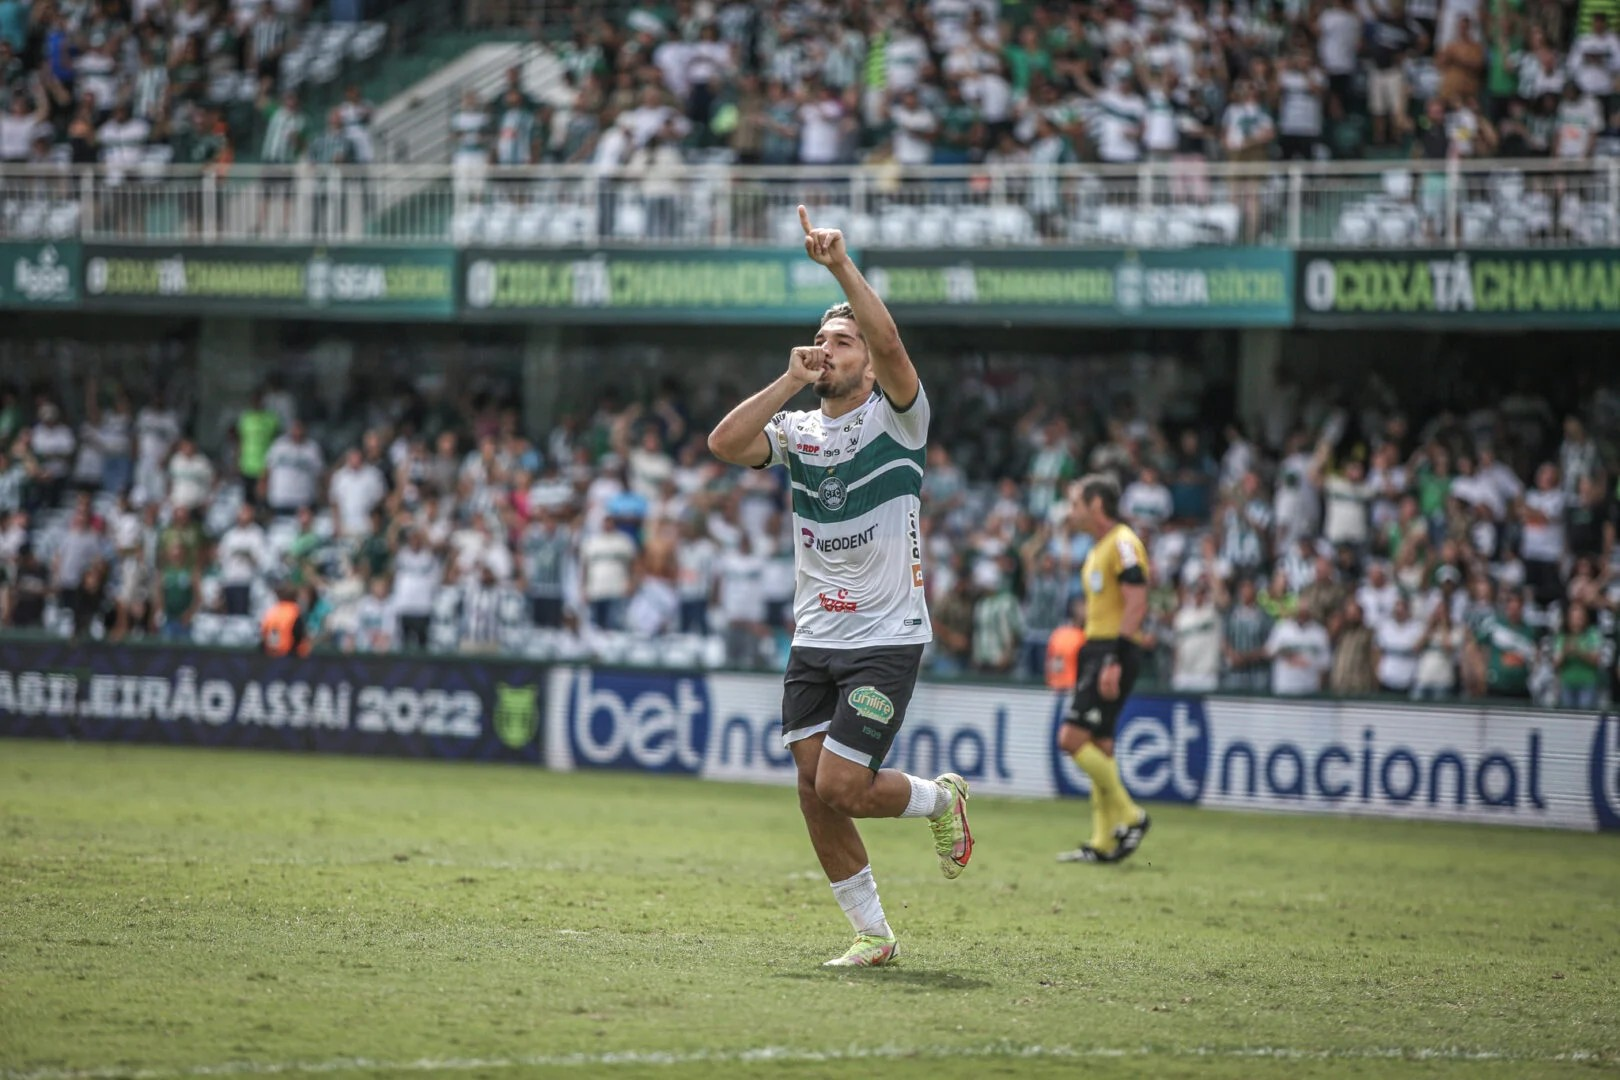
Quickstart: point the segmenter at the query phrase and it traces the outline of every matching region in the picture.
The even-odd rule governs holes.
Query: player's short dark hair
[[[829,321],[836,318],[844,318],[856,323],[858,331],[860,325],[856,321],[852,306],[847,302],[842,302],[831,307],[822,315],[819,326],[823,326]]]
[[[1103,512],[1111,519],[1118,519],[1121,490],[1117,481],[1111,476],[1101,473],[1092,473],[1079,479],[1081,504],[1089,504],[1094,497],[1101,500]]]

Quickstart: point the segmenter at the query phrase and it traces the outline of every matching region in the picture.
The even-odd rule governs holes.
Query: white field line
[[[1584,1051],[1539,1055],[1440,1047],[1319,1050],[1282,1047],[1156,1047],[1118,1048],[993,1044],[979,1047],[855,1047],[839,1050],[814,1050],[774,1047],[729,1051],[631,1051],[579,1054],[401,1060],[342,1058],[319,1061],[260,1062],[246,1061],[172,1068],[102,1067],[79,1069],[53,1068],[4,1071],[4,1080],[185,1080],[189,1078],[326,1074],[371,1070],[398,1073],[422,1073],[540,1068],[596,1068],[616,1066],[679,1066],[697,1064],[805,1063],[903,1059],[949,1060],[982,1058],[1077,1060],[1094,1058],[1117,1059],[1264,1059],[1317,1061],[1405,1060],[1418,1061],[1575,1063],[1603,1061],[1603,1054]]]

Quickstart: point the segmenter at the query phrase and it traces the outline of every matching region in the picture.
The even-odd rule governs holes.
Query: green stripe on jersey
[[[860,447],[854,456],[828,467],[807,463],[790,449],[787,456],[790,479],[815,491],[828,475],[835,475],[847,485],[853,484],[888,464],[902,460],[911,461],[920,469],[924,466],[926,457],[924,448],[910,449],[903,446],[888,433],[880,433],[868,443]]]
[[[920,496],[922,475],[908,465],[899,465],[852,490],[844,489],[844,503],[835,509],[825,506],[817,496],[815,487],[808,493],[795,488],[792,494],[794,514],[820,524],[838,523],[853,519],[895,499],[907,496]]]

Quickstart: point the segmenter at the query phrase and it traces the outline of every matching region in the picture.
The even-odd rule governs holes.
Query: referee
[[[1088,843],[1058,856],[1064,862],[1116,862],[1133,854],[1151,825],[1148,816],[1132,799],[1122,784],[1113,752],[1117,720],[1137,678],[1140,665],[1139,632],[1148,608],[1149,568],[1144,544],[1131,528],[1119,520],[1120,485],[1110,477],[1093,473],[1075,482],[1070,488],[1069,527],[1091,534],[1095,541],[1082,566],[1082,584],[1086,600],[1085,643],[1080,650],[1074,695],[1058,734],[1059,745],[1091,779],[1092,834]]]

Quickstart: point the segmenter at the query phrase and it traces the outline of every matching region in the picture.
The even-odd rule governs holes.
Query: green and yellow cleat
[[[967,782],[958,774],[946,773],[936,778],[935,782],[946,788],[950,796],[950,805],[942,816],[929,822],[942,873],[948,879],[955,879],[961,874],[971,858],[974,846],[965,808],[969,790]]]
[[[843,955],[825,962],[822,966],[874,967],[889,964],[896,959],[898,952],[898,945],[896,936],[880,936],[863,934],[858,935],[854,943]]]

